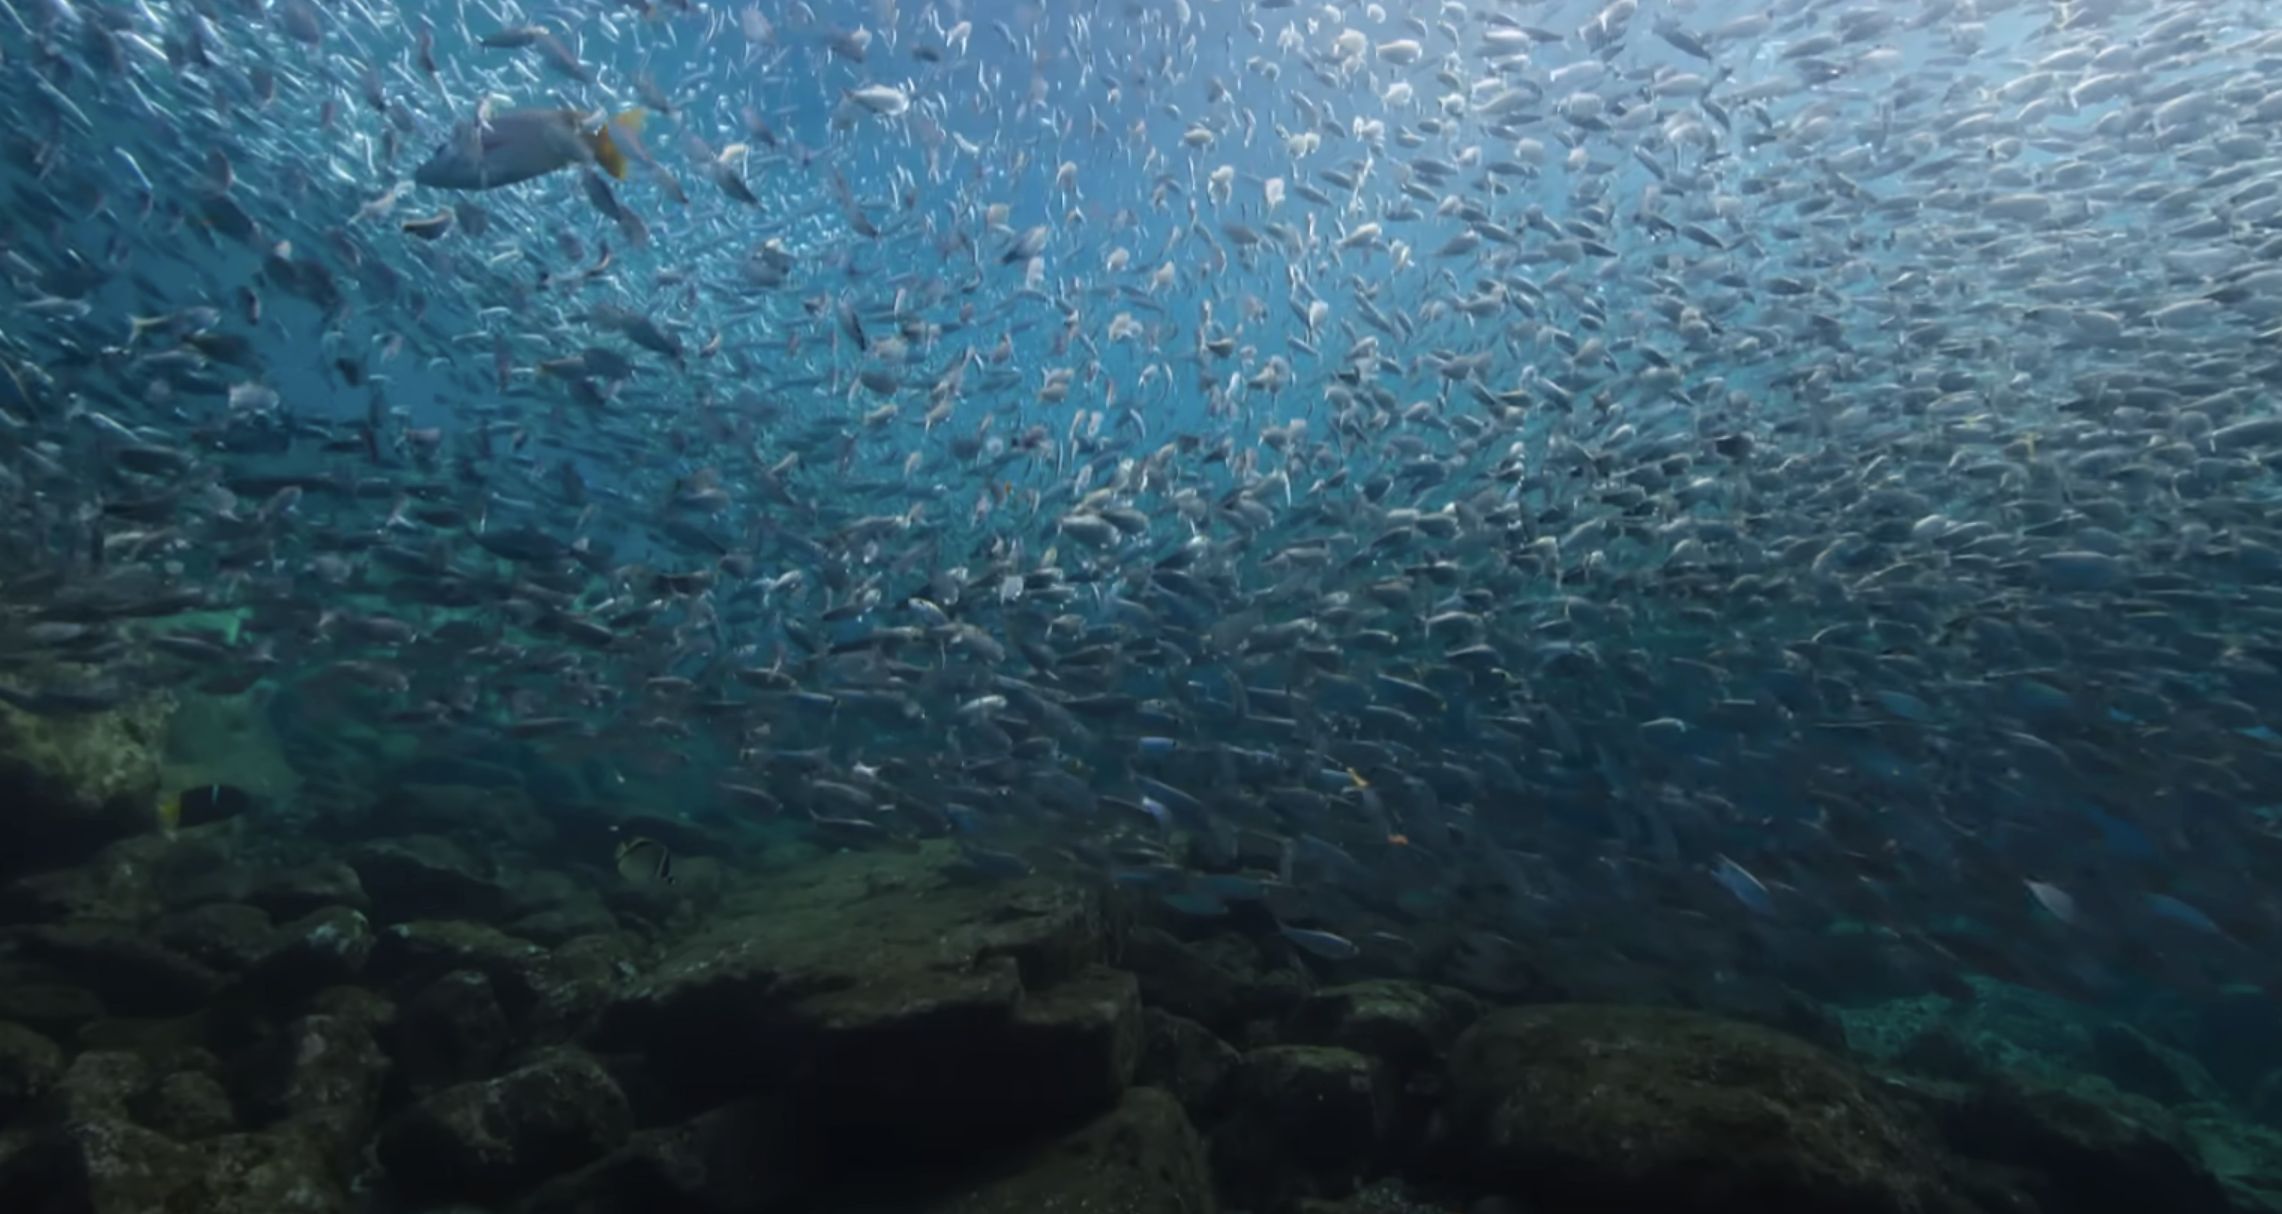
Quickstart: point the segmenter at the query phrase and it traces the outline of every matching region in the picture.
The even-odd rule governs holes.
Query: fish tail
[[[622,112],[588,137],[597,163],[613,178],[622,180],[627,177],[629,159],[625,151],[613,137],[612,130],[621,129],[636,135],[642,128],[647,116],[645,109],[637,107]]]

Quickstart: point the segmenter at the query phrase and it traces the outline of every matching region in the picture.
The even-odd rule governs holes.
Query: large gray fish
[[[638,132],[647,115],[640,109],[631,109],[606,122],[596,123],[591,116],[572,109],[524,108],[497,113],[461,124],[414,173],[414,182],[432,188],[478,191],[513,185],[577,165],[594,163],[618,180],[626,177],[628,158],[612,134],[621,128]]]

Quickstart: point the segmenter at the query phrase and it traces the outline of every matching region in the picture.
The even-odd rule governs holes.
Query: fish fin
[[[648,112],[638,106],[621,112],[589,137],[596,161],[612,178],[622,180],[628,176],[628,155],[613,136],[614,131],[622,130],[628,134],[638,136],[646,122]]]

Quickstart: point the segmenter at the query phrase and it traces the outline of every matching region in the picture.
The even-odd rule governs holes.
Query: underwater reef
[[[182,706],[152,703],[47,722],[0,708],[11,814],[50,846],[9,852],[0,892],[0,1209],[38,1214],[747,1214],[758,1211],[1564,1214],[1606,1210],[2007,1214],[2282,1210],[2282,1138],[2274,1072],[2213,1074],[2195,1051],[2230,1048],[2214,1020],[2125,1023],[2040,993],[1976,979],[1970,998],[1733,1000],[1715,990],[1624,1001],[1591,969],[1548,954],[1523,995],[1352,969],[1236,919],[1191,920],[1082,873],[981,874],[949,843],[829,852],[803,846],[743,854],[682,824],[674,883],[628,881],[599,862],[574,813],[539,805],[512,771],[420,761],[374,772],[369,812],[281,832],[260,797],[202,823],[155,812],[183,745],[216,746],[216,729],[173,724]],[[202,775],[283,770],[275,739],[239,712],[234,754],[208,754]]]

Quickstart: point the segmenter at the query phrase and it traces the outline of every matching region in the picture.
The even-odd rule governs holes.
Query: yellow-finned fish
[[[644,837],[626,839],[618,845],[615,852],[615,864],[620,875],[630,882],[672,885],[676,880],[672,872],[672,858],[670,849],[655,840]]]
[[[171,832],[183,828],[207,825],[240,815],[253,807],[253,795],[232,785],[212,783],[169,792],[160,798],[156,816],[163,831]]]
[[[605,122],[574,109],[527,108],[500,112],[458,124],[448,138],[414,174],[415,183],[433,188],[478,191],[508,186],[581,164],[594,163],[613,178],[625,179],[630,159],[612,132],[638,135],[647,117],[644,110],[634,107]]]

